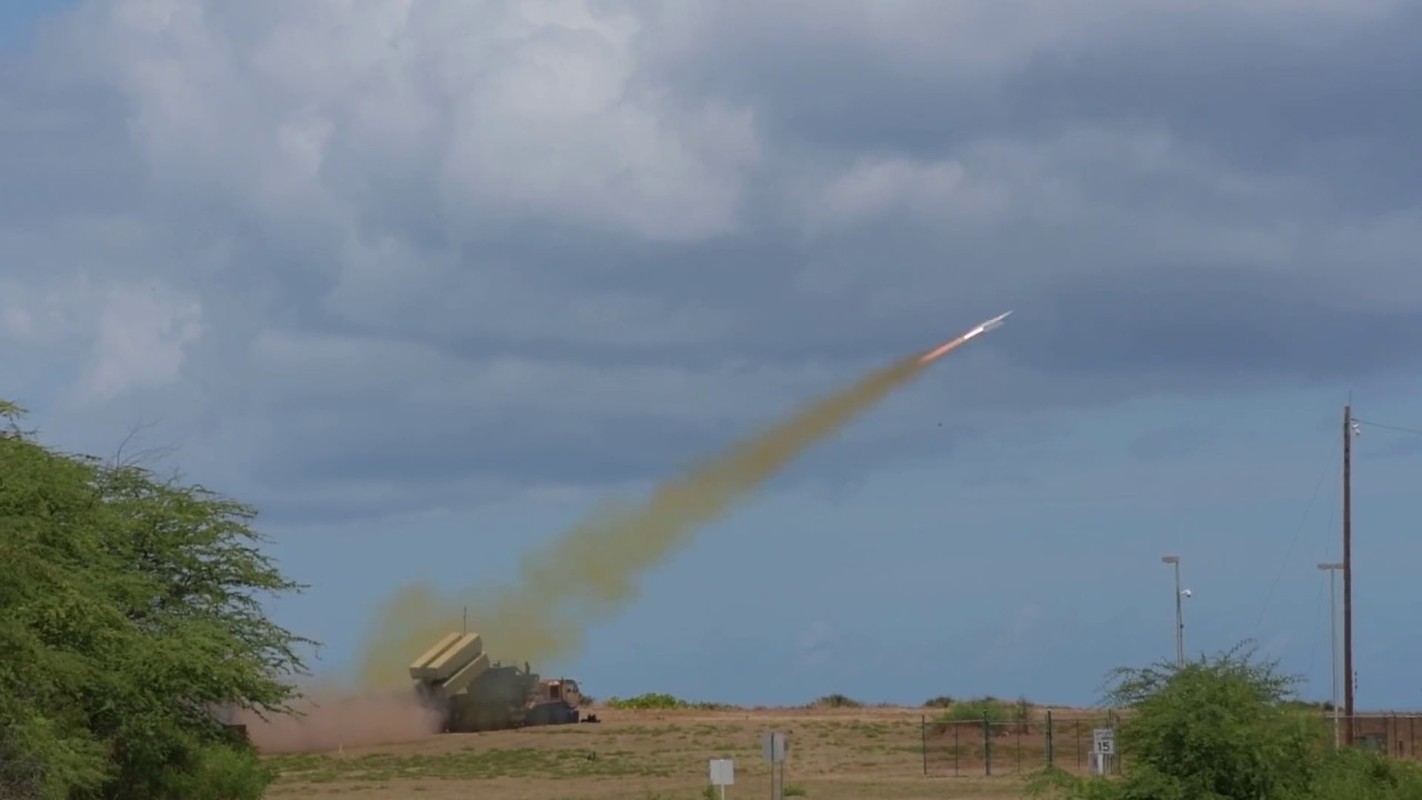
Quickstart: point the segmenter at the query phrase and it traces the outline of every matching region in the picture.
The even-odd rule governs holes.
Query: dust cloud
[[[961,337],[928,356],[916,355],[874,371],[850,386],[809,404],[785,419],[692,466],[689,472],[658,487],[644,504],[607,503],[547,546],[526,554],[514,584],[444,596],[425,584],[409,585],[392,597],[371,628],[360,667],[361,684],[371,690],[408,685],[407,664],[443,635],[461,629],[463,608],[468,606],[468,629],[480,632],[491,655],[509,662],[529,661],[535,664],[569,660],[583,650],[585,628],[613,615],[635,597],[640,576],[692,540],[699,529],[725,515],[732,507],[810,446],[835,433],[900,386],[915,378],[932,360],[966,341]]]
[[[262,753],[307,753],[337,751],[343,749],[416,740],[438,732],[443,724],[442,714],[420,704],[408,686],[404,691],[353,693],[334,687],[326,687],[305,691],[303,698],[291,705],[300,715],[268,714],[266,719],[249,710],[239,710],[232,715],[232,723],[245,725],[250,742]]]

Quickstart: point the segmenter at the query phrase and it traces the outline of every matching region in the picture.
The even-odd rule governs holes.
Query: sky
[[[634,497],[691,462],[857,376],[1010,309],[1015,315],[795,462],[754,497],[642,578],[633,603],[595,628],[581,655],[540,669],[574,675],[596,697],[664,691],[692,699],[794,705],[834,691],[878,703],[985,694],[1075,705],[1096,702],[1108,670],[1174,657],[1174,587],[1163,554],[1182,556],[1186,650],[1196,656],[1252,639],[1319,700],[1330,696],[1329,581],[1316,564],[1340,559],[1342,409],[1351,396],[1362,433],[1354,441],[1355,649],[1359,709],[1422,708],[1416,567],[1422,432],[1422,161],[1416,149],[1422,3],[1397,1],[935,0],[368,2],[6,2],[0,20],[0,393],[21,404],[48,444],[107,456],[129,435],[186,477],[258,506],[273,556],[307,592],[272,603],[277,621],[323,642],[315,670],[348,674],[381,603],[413,580],[454,589],[509,579],[523,554],[548,543],[605,497]]]

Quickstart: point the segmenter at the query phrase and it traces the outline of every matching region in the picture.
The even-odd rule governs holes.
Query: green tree
[[[0,764],[0,793],[47,798],[211,798],[259,798],[269,777],[246,743],[235,740],[214,713],[220,707],[242,707],[264,713],[289,711],[297,693],[290,677],[306,673],[297,649],[313,642],[293,634],[264,616],[263,598],[303,589],[283,576],[261,549],[263,539],[252,527],[256,510],[203,488],[159,477],[138,466],[55,452],[18,427],[24,410],[0,401],[0,565]]]
[[[1242,645],[1215,657],[1203,657],[1178,667],[1173,661],[1114,671],[1115,684],[1107,696],[1112,705],[1132,709],[1118,733],[1118,745],[1126,766],[1121,779],[1083,779],[1057,772],[1045,773],[1033,786],[1034,793],[1054,793],[1078,800],[1422,800],[1422,771],[1379,754],[1350,751],[1334,754],[1323,714],[1297,702],[1293,691],[1299,679],[1279,673],[1277,661],[1256,661],[1253,650]]]
[[[1251,652],[1237,649],[1214,658],[1201,658],[1178,669],[1170,662],[1142,669],[1117,671],[1118,683],[1111,695],[1115,705],[1131,707],[1137,714],[1120,730],[1121,746],[1132,764],[1131,785],[1152,795],[1166,798],[1296,798],[1309,785],[1323,731],[1321,716],[1304,712],[1289,703],[1297,678],[1278,674],[1276,662],[1253,662]]]

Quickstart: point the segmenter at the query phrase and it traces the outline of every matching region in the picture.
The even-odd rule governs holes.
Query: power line
[[[1351,420],[1358,424],[1365,425],[1376,428],[1384,429],[1418,436],[1422,436],[1422,429],[1399,426],[1386,424],[1359,419],[1355,417]]]

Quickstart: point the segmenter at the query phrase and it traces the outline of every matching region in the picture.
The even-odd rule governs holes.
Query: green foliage
[[[1329,752],[1320,765],[1308,800],[1422,800],[1422,766],[1415,762],[1392,758],[1385,754],[1361,749],[1346,749],[1337,753]]]
[[[17,427],[23,410],[11,403],[0,402],[0,542],[0,697],[0,793],[48,798],[203,798],[260,796],[263,771],[241,761],[241,753],[212,712],[228,704],[271,711],[287,709],[296,692],[283,676],[305,670],[294,649],[307,642],[267,620],[260,607],[263,596],[299,590],[258,549],[263,540],[250,527],[255,511],[204,489],[157,478],[138,466],[52,452]]]
[[[171,798],[203,798],[213,800],[259,800],[264,796],[267,785],[275,778],[274,770],[263,764],[252,748],[215,744],[194,752],[179,768],[167,767],[159,781],[159,796]]]
[[[1295,798],[1311,780],[1310,768],[1323,732],[1321,717],[1305,713],[1288,704],[1296,678],[1276,674],[1274,662],[1255,663],[1235,650],[1212,660],[1204,658],[1179,668],[1169,663],[1136,670],[1120,670],[1112,699],[1138,712],[1120,731],[1120,746],[1132,763],[1134,776],[1161,791],[1185,797]]]
[[[689,702],[667,693],[645,693],[631,698],[610,697],[605,703],[605,707],[621,710],[722,710],[734,708],[728,704],[705,702]]]
[[[923,708],[934,708],[947,709],[952,707],[956,702],[953,697],[946,695],[939,695],[926,700],[923,704]]]
[[[1145,668],[1116,670],[1116,682],[1108,697],[1112,704],[1134,710],[1118,730],[1117,744],[1125,767],[1122,779],[1082,778],[1047,770],[1033,781],[1029,792],[1080,800],[1337,800],[1422,800],[1422,768],[1361,751],[1331,752],[1329,732],[1319,711],[1294,702],[1293,689],[1298,679],[1278,673],[1276,661],[1254,661],[1252,651],[1239,647],[1213,658],[1205,657],[1181,666],[1166,661]]]
[[[606,706],[613,709],[626,710],[667,710],[691,708],[690,704],[670,694],[649,692],[630,698],[611,697],[606,702]]]
[[[1024,698],[1011,702],[988,696],[951,702],[947,709],[938,719],[944,722],[980,722],[986,718],[990,724],[1024,724],[1030,722],[1032,714],[1032,704]]]
[[[834,693],[820,698],[813,702],[810,706],[821,708],[840,708],[855,709],[863,707],[863,703],[840,693]]]

